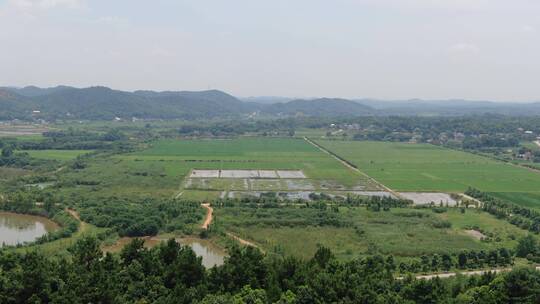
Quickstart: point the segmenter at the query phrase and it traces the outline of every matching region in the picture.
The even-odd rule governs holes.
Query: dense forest
[[[0,303],[208,303],[441,303],[538,303],[540,299],[540,273],[527,268],[517,268],[503,275],[487,274],[480,276],[425,280],[408,277],[397,279],[392,275],[396,266],[391,257],[371,256],[347,262],[337,261],[330,250],[321,246],[312,259],[305,261],[293,258],[274,258],[266,256],[253,247],[231,248],[228,257],[222,266],[206,269],[202,266],[201,261],[189,247],[183,247],[172,240],[152,249],[143,248],[144,241],[136,239],[125,247],[119,256],[109,254],[103,255],[95,238],[83,238],[70,248],[71,259],[50,259],[33,250],[25,253],[0,252],[0,266],[1,272]]]

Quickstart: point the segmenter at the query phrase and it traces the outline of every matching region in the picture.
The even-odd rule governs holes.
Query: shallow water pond
[[[210,268],[214,266],[218,266],[223,264],[226,253],[223,249],[206,240],[197,238],[177,238],[176,241],[185,246],[189,246],[192,248],[196,255],[202,257],[202,263],[206,268]],[[105,252],[118,252],[134,238],[124,237],[117,240],[114,244],[102,247]],[[154,247],[167,240],[166,238],[152,237],[142,237],[145,241],[144,246],[148,248]]]
[[[177,239],[177,241],[183,245],[186,245],[191,247],[197,256],[202,257],[202,263],[206,268],[210,268],[214,266],[218,266],[223,264],[226,254],[224,250],[218,247],[210,242],[209,241],[195,238],[186,238],[182,239]]]
[[[0,212],[0,246],[9,245],[16,245],[21,243],[33,241],[51,231],[58,229],[58,225],[52,221],[43,217],[4,212]]]

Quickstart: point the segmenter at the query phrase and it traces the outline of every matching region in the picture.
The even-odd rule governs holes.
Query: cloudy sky
[[[27,85],[52,86],[60,84],[79,86],[104,85],[123,90],[147,89],[162,90],[200,90],[214,87],[239,96],[269,95],[290,96],[369,97],[389,99],[422,98],[436,99],[459,98],[510,101],[540,101],[540,0],[212,0],[0,0],[0,85]]]

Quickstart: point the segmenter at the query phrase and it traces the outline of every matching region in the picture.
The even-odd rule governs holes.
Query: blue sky
[[[527,101],[540,100],[540,17],[540,0],[274,0],[270,1],[248,0],[152,0],[0,0],[0,85],[26,85],[53,86],[59,84],[81,86],[104,85],[123,90],[147,89],[162,90],[200,90],[214,87],[239,96],[274,95],[299,97],[314,96],[398,99],[417,98],[441,99],[458,98],[510,101]]]

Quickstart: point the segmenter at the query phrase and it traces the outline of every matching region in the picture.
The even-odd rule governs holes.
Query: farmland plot
[[[384,142],[334,141],[320,140],[318,143],[343,158],[353,163],[361,170],[385,185],[397,191],[438,192],[462,192],[471,187],[490,192],[540,192],[540,173],[472,154],[426,144],[390,143]]]
[[[188,173],[183,174],[184,181],[178,180],[186,190],[211,191],[227,190],[244,191],[313,190],[319,189],[356,190],[379,190],[378,186],[360,174],[349,169],[337,161],[301,139],[293,138],[236,138],[238,139],[188,140],[164,140],[156,142],[152,147],[146,150],[130,154],[118,156],[124,160],[128,160],[140,162],[163,162],[168,167],[182,168],[183,173],[187,169]]]

